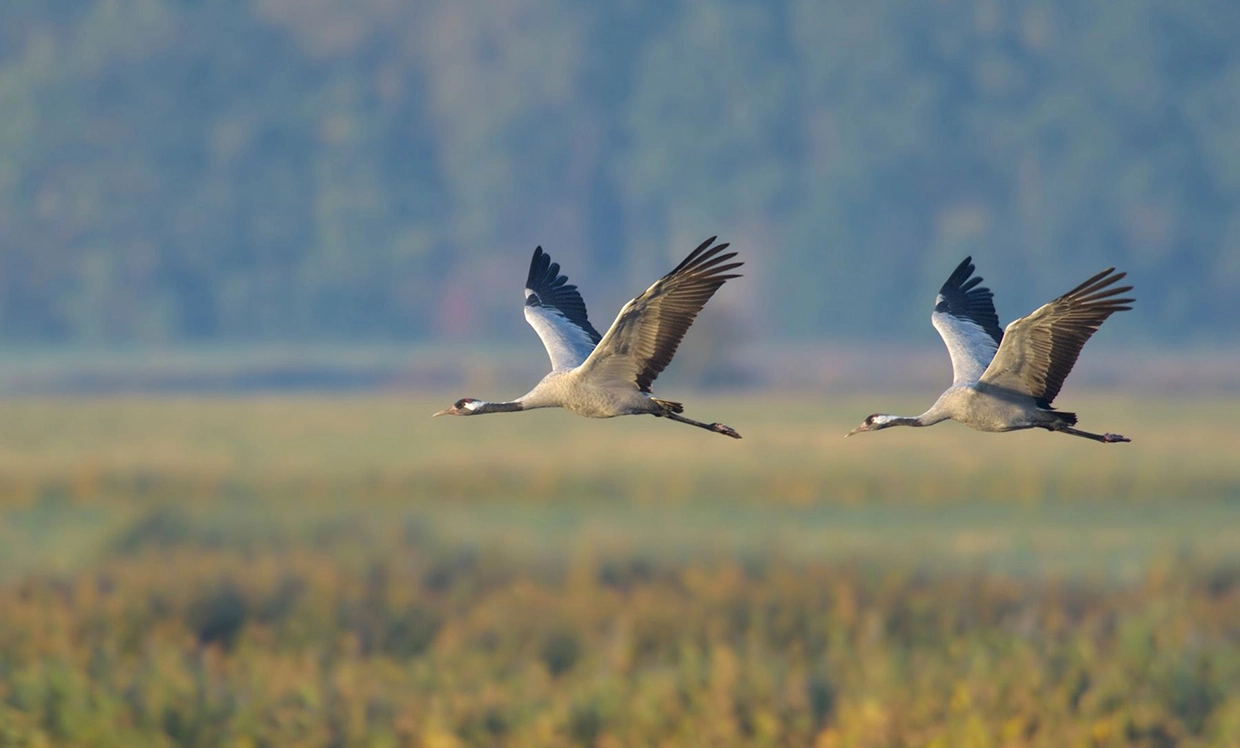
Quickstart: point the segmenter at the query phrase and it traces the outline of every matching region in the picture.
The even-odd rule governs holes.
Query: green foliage
[[[561,0],[390,2],[363,0],[343,7],[295,0],[21,2],[0,9],[0,335],[10,341],[120,342],[417,339],[481,330],[498,339],[517,328],[513,286],[533,245],[543,244],[587,291],[624,299],[706,235],[721,234],[746,252],[751,264],[744,291],[765,326],[776,338],[922,333],[929,295],[961,255],[974,253],[1008,320],[1108,264],[1132,270],[1141,303],[1121,338],[1207,341],[1237,331],[1240,278],[1240,43],[1240,11],[1229,1],[1048,2],[1029,7],[975,0],[960,3],[708,2],[576,4]]]

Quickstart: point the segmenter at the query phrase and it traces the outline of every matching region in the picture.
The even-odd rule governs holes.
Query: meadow
[[[842,438],[870,411],[919,412],[923,403],[889,395],[692,397],[688,415],[732,424],[746,437],[737,442],[650,417],[592,421],[557,412],[430,420],[459,394],[418,395],[11,399],[0,402],[0,746],[554,746],[739,745],[776,746],[1240,746],[1240,460],[1236,460],[1240,398],[1185,398],[1154,403],[1103,393],[1068,393],[1062,404],[1082,413],[1082,428],[1126,433],[1135,443],[1109,446],[1044,432],[985,436],[951,424]]]

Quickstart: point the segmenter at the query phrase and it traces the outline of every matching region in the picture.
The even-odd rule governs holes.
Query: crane
[[[1096,434],[1076,429],[1077,414],[1053,410],[1052,404],[1085,344],[1111,314],[1131,309],[1132,298],[1115,298],[1133,288],[1114,285],[1127,274],[1109,268],[1001,330],[993,302],[993,293],[975,276],[971,256],[964,259],[941,288],[930,320],[944,341],[952,361],[954,377],[952,384],[925,413],[915,417],[873,413],[847,435],[879,430],[895,426],[928,426],[951,419],[983,432],[1003,432],[1037,427],[1107,443],[1131,442],[1120,434]]]
[[[724,251],[728,243],[714,244],[716,236],[702,243],[677,266],[624,306],[605,335],[600,335],[590,322],[582,296],[539,245],[533,252],[526,284],[524,316],[540,337],[549,356],[552,369],[530,392],[515,400],[497,403],[466,397],[433,415],[467,416],[558,407],[585,417],[598,418],[645,414],[663,417],[738,439],[741,435],[725,424],[700,422],[683,416],[683,404],[655,397],[650,392],[655,378],[668,366],[684,335],[704,305],[726,281],[741,276],[728,273],[744,263],[731,261],[737,253]]]

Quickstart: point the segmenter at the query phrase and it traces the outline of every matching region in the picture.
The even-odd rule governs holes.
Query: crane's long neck
[[[882,424],[883,428],[895,426],[908,426],[919,427],[931,425],[923,421],[922,416],[879,415],[875,420]]]
[[[894,426],[903,426],[922,427],[934,425],[950,418],[948,414],[941,412],[933,406],[931,409],[918,416],[881,415],[876,420],[881,421],[883,428]]]
[[[466,406],[474,415],[481,414],[511,412],[516,412],[526,409],[520,400],[501,402],[475,401]]]

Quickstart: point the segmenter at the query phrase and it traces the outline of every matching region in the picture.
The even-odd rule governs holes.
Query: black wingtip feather
[[[560,264],[551,261],[549,255],[538,245],[532,257],[525,288],[532,293],[526,298],[526,306],[542,306],[556,309],[571,322],[584,330],[594,343],[598,343],[602,336],[590,323],[584,301],[575,285],[569,284],[566,276],[560,274]]]
[[[540,279],[546,275],[546,271],[550,263],[550,259],[544,252],[541,246],[537,246],[534,251],[531,261],[526,283],[526,288],[534,288],[537,279]]]
[[[712,247],[711,245],[716,241],[717,236],[712,236],[697,247],[679,264],[663,277],[667,278],[677,274],[691,267],[706,267],[713,263],[724,261],[735,256],[735,251],[720,257],[720,253],[729,247],[730,243],[725,242]]]
[[[1001,342],[1003,334],[993,303],[993,294],[988,288],[980,286],[983,280],[981,276],[974,276],[975,268],[971,256],[967,256],[955,269],[941,288],[939,293],[944,298],[935,310],[978,324],[997,343]]]

